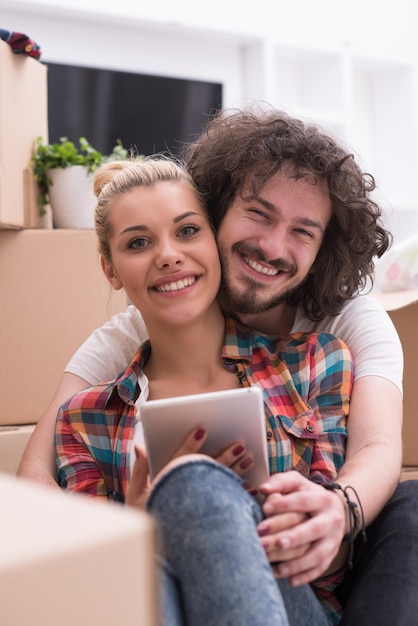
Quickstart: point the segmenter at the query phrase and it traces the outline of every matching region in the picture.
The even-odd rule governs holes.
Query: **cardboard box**
[[[34,425],[30,425],[26,426],[0,426],[0,471],[14,475],[17,473],[18,468],[23,452],[31,434],[34,429]]]
[[[15,231],[0,230],[0,378],[1,384],[0,407],[0,425],[34,424],[47,406],[62,375],[64,367],[74,352],[94,329],[106,322],[113,314],[126,308],[127,300],[124,291],[114,292],[102,272],[96,247],[96,237],[93,230],[50,230],[35,229]]]
[[[402,470],[400,480],[401,482],[407,480],[417,480],[418,478],[418,467],[403,467]]]
[[[0,473],[1,512],[0,521],[0,586],[1,590],[0,619],[1,626],[72,626],[130,624],[157,626],[155,548],[155,528],[152,518],[148,514],[108,502],[98,503],[84,496],[73,494],[70,498],[58,490],[49,489],[33,483]]]
[[[402,291],[372,294],[388,312],[397,330],[402,344],[404,355],[404,392],[403,449],[403,466],[418,467],[418,290],[406,290]]]
[[[9,44],[0,39],[0,228],[39,227],[41,222],[36,201],[37,195],[37,184],[33,179],[30,162],[36,137],[41,136],[48,141],[47,84],[47,67],[39,61],[22,54],[14,54]]]

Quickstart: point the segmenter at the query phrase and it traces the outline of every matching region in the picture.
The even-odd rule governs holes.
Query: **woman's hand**
[[[139,446],[135,446],[136,459],[127,490],[125,501],[128,505],[143,509],[145,508],[145,504],[150,487],[148,462],[145,449]],[[206,431],[202,428],[197,428],[191,432],[169,462],[159,473],[155,478],[155,481],[175,466],[190,460],[190,455],[194,455],[199,454],[198,458],[203,457],[198,453],[205,440],[207,435]],[[253,463],[252,457],[246,453],[245,447],[239,442],[235,442],[219,454],[214,460],[230,468],[239,475],[242,475],[252,467]]]
[[[147,497],[151,486],[150,482],[148,462],[145,448],[135,445],[134,449],[136,456],[136,460],[131,475],[127,491],[125,500],[128,505],[138,508],[144,509]],[[156,479],[168,471],[177,464],[186,460],[182,457],[198,452],[206,437],[206,432],[201,427],[191,432],[173,456],[169,463],[159,472]]]
[[[239,442],[235,442],[228,447],[219,455],[214,459],[218,462],[233,470],[237,474],[240,476],[244,475],[254,464],[253,457],[249,454],[247,452],[243,443]]]
[[[141,509],[145,509],[145,503],[150,488],[149,479],[149,472],[147,456],[145,449],[139,446],[135,445],[134,450],[136,458],[127,489],[125,500],[126,504]]]
[[[259,487],[259,491],[267,496],[262,508],[267,518],[257,526],[260,539],[271,563],[276,563],[273,568],[276,578],[289,578],[290,584],[296,586],[306,584],[327,573],[338,569],[345,562],[346,549],[340,550],[346,526],[346,509],[344,501],[335,492],[331,492],[305,478],[295,470],[272,475],[268,481]]]

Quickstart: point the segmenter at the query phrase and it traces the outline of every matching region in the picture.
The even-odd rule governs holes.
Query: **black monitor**
[[[184,144],[193,140],[202,130],[207,122],[222,106],[222,84],[202,81],[149,75],[53,63],[48,63],[48,102],[49,142],[55,142],[65,135],[76,144],[82,135],[98,150],[104,154],[109,154],[119,139],[126,149],[132,148],[139,154],[169,153],[181,156]]]

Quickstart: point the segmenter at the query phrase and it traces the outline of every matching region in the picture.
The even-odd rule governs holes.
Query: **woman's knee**
[[[171,509],[178,514],[189,515],[203,515],[206,511],[210,512],[217,508],[226,506],[239,508],[246,504],[258,506],[252,497],[248,494],[243,486],[241,478],[230,469],[218,463],[211,458],[199,455],[190,455],[175,460],[170,468],[159,476],[150,493],[147,503],[147,508],[151,513],[166,512]]]

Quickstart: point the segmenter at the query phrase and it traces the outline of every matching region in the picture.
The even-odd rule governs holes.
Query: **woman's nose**
[[[170,242],[164,242],[159,248],[156,261],[159,267],[170,267],[181,264],[184,260],[184,255],[178,246]]]

